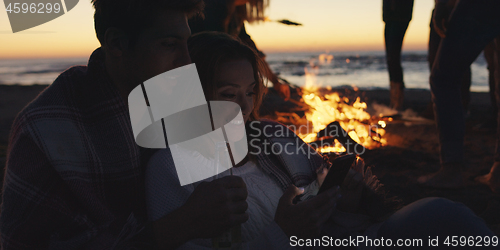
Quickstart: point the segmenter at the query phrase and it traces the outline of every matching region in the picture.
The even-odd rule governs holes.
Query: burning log
[[[349,136],[348,132],[343,129],[338,121],[333,121],[335,122],[330,123],[326,128],[318,132],[317,135],[318,140],[317,140],[310,144],[314,146],[317,145],[322,145],[326,144],[335,145],[335,139],[338,140],[347,151],[348,152],[359,154],[363,154],[367,149],[363,146],[355,141]]]

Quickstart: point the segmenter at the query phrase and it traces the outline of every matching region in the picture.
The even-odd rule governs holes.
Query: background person
[[[436,31],[444,36],[440,44],[435,61],[432,68],[430,79],[436,122],[439,134],[441,167],[438,172],[418,178],[420,184],[431,187],[448,188],[456,188],[464,185],[464,179],[462,173],[465,167],[464,160],[464,149],[465,121],[461,95],[461,81],[463,74],[481,52],[494,38],[500,34],[500,2],[491,0],[460,0],[457,4],[447,25],[443,20],[447,20],[445,13],[447,13],[447,0],[437,0],[433,17]],[[495,170],[499,159],[495,159],[493,170]],[[496,155],[500,155],[497,149]],[[500,72],[497,67],[496,73]],[[495,181],[490,183],[499,183]]]
[[[402,110],[404,102],[404,91],[405,87],[403,77],[403,70],[401,64],[401,52],[403,41],[408,25],[412,18],[412,15],[414,0],[383,0],[383,20],[385,23],[385,29],[384,33],[387,65],[390,81],[390,107],[397,110]]]

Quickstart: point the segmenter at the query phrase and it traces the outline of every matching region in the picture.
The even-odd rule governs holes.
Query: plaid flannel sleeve
[[[132,213],[121,217],[117,217],[112,221],[95,221],[83,207],[62,177],[60,172],[55,169],[46,153],[39,147],[30,131],[28,122],[16,121],[12,129],[3,186],[0,220],[0,239],[1,249],[111,249],[116,247],[123,249],[151,248],[151,239],[140,220]],[[71,175],[65,177],[71,179]]]
[[[75,199],[57,172],[51,165],[45,154],[37,145],[21,123],[16,122],[12,130],[4,181],[0,220],[0,237],[2,249],[42,249],[55,246],[50,243],[63,242],[69,245],[76,246],[88,241],[89,234],[88,229],[90,225],[85,215],[79,212]]]

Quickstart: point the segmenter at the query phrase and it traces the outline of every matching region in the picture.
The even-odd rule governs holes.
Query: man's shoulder
[[[59,75],[54,82],[45,89],[20,112],[14,122],[14,126],[24,124],[28,121],[35,121],[35,120],[48,118],[47,114],[54,114],[54,115],[70,111],[75,112],[78,108],[77,102],[86,82],[88,82],[87,66],[73,66]]]
[[[61,73],[56,79],[56,80],[43,91],[27,106],[26,106],[25,110],[28,110],[43,106],[58,106],[65,105],[67,101],[77,94],[76,92],[87,79],[87,66],[74,66]]]

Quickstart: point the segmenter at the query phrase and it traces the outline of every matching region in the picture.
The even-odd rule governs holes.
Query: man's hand
[[[300,203],[296,205],[293,204],[293,199],[298,195],[302,194],[304,190],[291,185],[285,192],[280,199],[275,216],[275,221],[288,236],[296,236],[300,238],[310,238],[319,236],[324,223],[328,220],[335,208],[337,199],[340,199],[339,187],[333,188],[309,200]]]
[[[159,250],[160,249],[174,249],[190,240],[198,238],[209,238],[218,236],[224,231],[236,225],[241,224],[248,220],[248,216],[245,212],[248,207],[246,200],[248,194],[247,192],[246,185],[240,177],[236,176],[228,176],[209,182],[204,182],[198,185],[183,206],[166,215],[160,219],[153,222],[153,226]]]
[[[224,231],[232,227],[243,223],[248,220],[248,216],[245,212],[248,207],[246,200],[248,194],[246,185],[240,176],[227,176],[210,182],[204,182],[198,185],[185,204],[181,209],[184,209],[190,213],[195,223],[194,227],[196,227],[195,238],[206,238],[215,237],[219,235]]]

